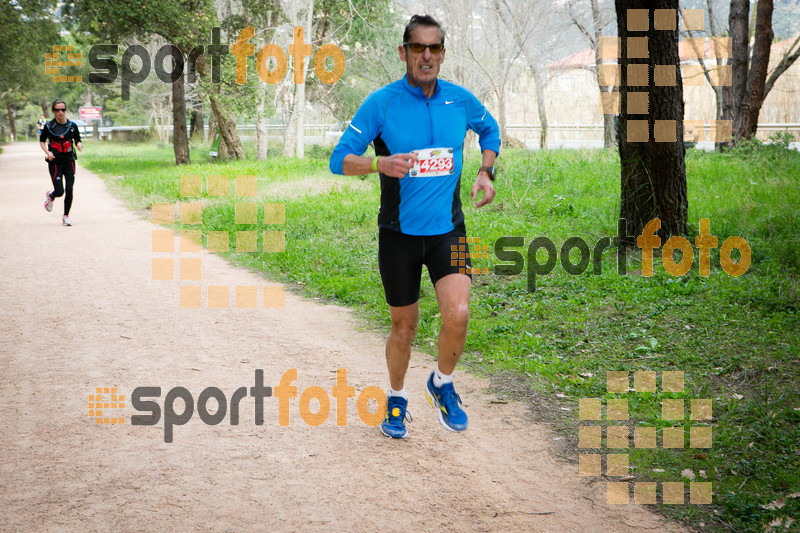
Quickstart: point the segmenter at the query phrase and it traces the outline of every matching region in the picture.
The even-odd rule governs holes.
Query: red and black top
[[[60,163],[77,160],[77,156],[75,150],[75,145],[81,141],[79,129],[76,124],[68,120],[66,124],[60,124],[54,119],[46,123],[40,134],[40,142],[48,142],[48,149],[52,152],[55,157],[55,162]]]

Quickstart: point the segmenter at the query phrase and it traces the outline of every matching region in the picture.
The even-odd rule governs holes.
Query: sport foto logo
[[[592,273],[599,276],[602,272],[602,252],[612,246],[612,238],[605,237],[598,240],[591,251],[586,241],[579,237],[571,237],[564,242],[560,250],[560,263],[569,275],[581,275],[587,270],[591,258],[593,265]],[[536,275],[548,275],[555,268],[559,253],[553,241],[546,237],[537,237],[530,242],[527,252],[527,292],[534,292],[536,288]],[[681,236],[672,236],[665,242],[661,251],[662,265],[669,274],[676,277],[684,276],[690,269],[694,261],[694,251],[689,240]],[[742,276],[749,268],[751,261],[751,249],[748,242],[740,236],[729,236],[720,247],[720,265],[727,274],[734,277]],[[495,242],[494,250],[497,260],[512,262],[494,265],[494,274],[499,276],[520,274],[524,270],[526,258],[519,252],[513,249],[524,245],[524,237],[501,237]],[[642,277],[653,277],[654,250],[661,247],[661,238],[654,234],[662,225],[657,217],[646,224],[641,235],[636,238],[636,246],[642,250]],[[699,220],[699,234],[694,240],[699,252],[699,274],[707,278],[710,274],[710,251],[718,246],[720,239],[710,234],[710,220],[705,218]],[[633,237],[627,235],[627,220],[619,219],[618,234],[613,240],[614,246],[619,246],[618,263],[618,273],[624,276],[627,272],[627,249],[622,244]],[[537,260],[537,252],[543,248],[547,253],[547,260],[542,263]],[[575,248],[581,253],[577,263],[571,262],[570,253]],[[734,249],[739,250],[740,258],[738,262],[734,262],[731,256]],[[680,249],[682,256],[677,263],[672,254]],[[478,269],[473,269],[473,273],[479,274]]]
[[[297,369],[286,370],[276,387],[264,386],[264,371],[260,368],[255,370],[253,387],[238,387],[230,396],[230,402],[224,392],[217,387],[205,387],[195,401],[194,396],[187,388],[180,386],[171,388],[164,397],[163,408],[156,399],[162,396],[162,387],[146,386],[136,387],[130,397],[130,403],[138,413],[131,416],[131,426],[155,426],[161,419],[163,409],[164,431],[164,443],[173,443],[174,427],[187,424],[193,417],[195,409],[202,422],[208,425],[219,425],[228,415],[230,426],[239,425],[239,404],[249,394],[254,403],[254,423],[259,426],[264,424],[264,398],[275,396],[278,400],[278,424],[283,427],[289,426],[291,398],[298,398],[298,388],[290,383],[297,379]],[[310,386],[300,393],[298,407],[301,419],[309,426],[320,426],[328,419],[331,409],[331,401],[327,392],[320,386]],[[367,426],[376,426],[384,419],[387,403],[386,395],[378,386],[367,386],[358,395],[356,405],[359,419]],[[97,387],[98,395],[89,395],[89,416],[96,417],[97,423],[124,424],[125,418],[103,419],[100,408],[124,408],[124,395],[116,395],[116,387]],[[347,384],[347,369],[339,368],[336,372],[336,385],[332,387],[331,393],[336,403],[336,422],[338,426],[347,426],[347,400],[356,396],[355,387]],[[372,413],[367,404],[373,399],[377,402],[377,409]],[[208,408],[208,400],[214,400],[217,408],[211,413]],[[103,392],[111,394],[113,405],[102,396]],[[176,411],[176,402],[179,398],[184,405],[180,411]],[[319,405],[316,412],[312,411],[311,403],[315,399]]]
[[[255,27],[249,26],[240,31],[236,42],[231,45],[220,43],[220,27],[212,28],[212,43],[208,45],[199,44],[193,47],[186,57],[176,45],[166,44],[159,48],[154,59],[142,45],[133,45],[126,48],[118,65],[114,57],[119,51],[119,44],[94,44],[89,51],[89,64],[95,69],[88,74],[89,84],[110,84],[116,80],[121,66],[122,72],[121,97],[124,102],[130,99],[130,84],[138,84],[147,79],[153,66],[157,76],[162,82],[172,84],[182,79],[187,61],[189,65],[187,80],[192,84],[196,78],[196,63],[199,56],[207,54],[210,58],[212,83],[221,83],[221,55],[230,53],[236,59],[236,84],[247,83],[247,57],[255,55],[255,46],[248,41],[255,36]],[[345,56],[341,49],[333,44],[324,44],[313,54],[314,71],[322,83],[332,85],[341,79],[345,70]],[[276,84],[284,78],[288,68],[288,55],[277,45],[271,42],[260,49],[256,57],[256,67],[259,77],[264,83]],[[305,71],[303,67],[305,58],[312,55],[312,46],[304,41],[304,28],[295,25],[293,32],[293,42],[289,47],[289,53],[294,59],[294,84],[305,84]],[[134,73],[131,60],[137,56],[141,63],[140,69]],[[166,58],[173,58],[172,71],[167,71],[164,66]],[[325,63],[329,58],[333,60],[333,68],[329,71]]]

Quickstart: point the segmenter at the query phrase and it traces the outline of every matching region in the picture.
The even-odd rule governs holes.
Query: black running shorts
[[[413,304],[419,300],[422,265],[426,265],[433,285],[440,279],[447,275],[459,272],[459,268],[471,267],[470,259],[466,258],[465,266],[460,266],[452,258],[453,247],[459,244],[459,237],[466,237],[465,225],[461,224],[449,233],[432,236],[418,236],[408,235],[384,228],[379,228],[379,268],[387,302],[390,306],[397,307]]]

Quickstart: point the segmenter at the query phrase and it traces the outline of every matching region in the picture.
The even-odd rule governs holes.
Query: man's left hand
[[[76,148],[77,147],[79,151],[82,151],[82,142],[81,144],[80,142],[76,144]]]
[[[496,193],[492,182],[486,172],[480,172],[471,190],[471,197],[473,201],[476,200],[478,191],[483,191],[484,193],[482,199],[475,204],[475,208],[479,208],[492,202]]]

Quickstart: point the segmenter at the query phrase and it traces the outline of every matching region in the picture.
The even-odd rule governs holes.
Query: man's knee
[[[392,321],[392,333],[401,343],[409,345],[412,343],[418,329],[417,320],[401,319]]]
[[[469,303],[464,303],[462,304],[458,304],[450,308],[448,312],[442,314],[443,326],[449,328],[453,328],[466,329],[469,321]]]

